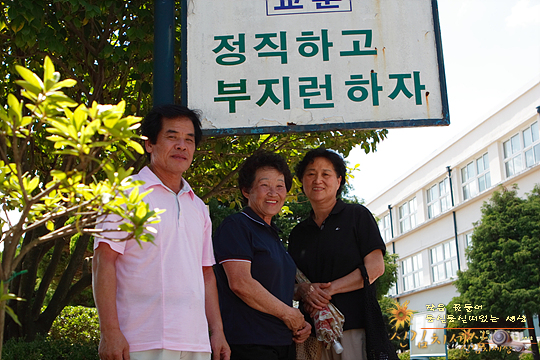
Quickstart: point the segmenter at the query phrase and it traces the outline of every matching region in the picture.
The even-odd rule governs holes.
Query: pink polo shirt
[[[142,249],[135,240],[116,242],[95,238],[94,249],[102,242],[108,243],[113,250],[121,254],[117,259],[116,265],[117,285],[117,305],[120,327],[130,346],[130,351],[141,351],[155,349],[196,352],[211,352],[207,322],[205,314],[205,299],[204,282],[202,270],[203,266],[211,266],[215,263],[211,237],[211,222],[207,208],[203,201],[194,194],[188,183],[184,179],[182,189],[178,195],[166,187],[149,168],[145,166],[139,174],[132,176],[136,180],[146,181],[138,191],[154,190],[144,198],[151,208],[166,209],[159,223],[153,225],[157,230],[154,243],[142,243]],[[103,228],[114,228],[118,225],[113,223],[104,223]],[[121,238],[123,234],[117,233],[114,237]]]

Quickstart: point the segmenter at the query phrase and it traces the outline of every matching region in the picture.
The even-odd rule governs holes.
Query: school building
[[[458,139],[438,150],[427,161],[404,176],[366,205],[379,220],[379,226],[389,253],[397,253],[399,269],[397,283],[389,293],[402,304],[409,300],[408,309],[426,312],[426,305],[448,304],[458,293],[453,283],[458,269],[467,270],[466,248],[470,245],[474,225],[481,217],[481,207],[500,185],[507,187],[518,184],[518,194],[522,196],[533,189],[534,185],[540,183],[540,84],[538,80],[523,93],[492,115],[461,135]]]

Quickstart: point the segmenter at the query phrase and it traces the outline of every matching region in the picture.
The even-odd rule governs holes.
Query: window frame
[[[540,136],[539,121],[534,121],[530,125],[511,136],[507,140],[502,143],[504,171],[506,178],[509,178],[535,165],[540,163]],[[532,158],[532,162],[528,161]],[[514,148],[519,146],[519,148]]]
[[[464,202],[465,201],[472,198],[481,193],[491,188],[491,179],[489,163],[489,152],[486,151],[481,155],[468,162],[465,166],[461,167],[460,171],[461,189]],[[482,172],[479,171],[479,164],[482,164]]]
[[[389,242],[392,238],[391,224],[390,217],[390,213],[387,213],[378,220],[378,223],[379,231],[385,243]]]
[[[457,249],[455,242],[451,240],[439,244],[429,249],[430,265],[431,275],[433,283],[438,283],[456,277],[458,268]],[[442,259],[437,258],[442,255]],[[441,271],[444,273],[441,277]],[[448,269],[449,265],[451,269]]]
[[[423,274],[422,253],[418,253],[401,260],[401,282],[403,286],[403,290],[404,292],[412,290],[417,289],[423,286]],[[411,271],[406,272],[406,263],[410,264]],[[412,284],[412,287],[409,286]]]
[[[450,182],[448,177],[445,177],[444,179],[434,184],[426,190],[426,194],[428,214],[429,219],[433,218],[451,208],[451,199]],[[433,198],[432,192],[433,193],[432,189],[436,189],[437,193],[437,196]],[[444,187],[445,193],[441,194],[441,186]],[[436,211],[432,211],[433,208]]]
[[[399,223],[400,234],[403,234],[413,229],[417,226],[417,217],[416,219],[417,211],[417,205],[416,196],[411,199],[407,201],[405,201],[402,205],[398,207],[398,211]],[[401,210],[406,208],[407,212],[406,214]]]

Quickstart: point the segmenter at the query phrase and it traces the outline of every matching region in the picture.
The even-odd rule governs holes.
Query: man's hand
[[[129,345],[127,341],[121,331],[118,328],[117,330],[109,331],[105,337],[102,333],[98,350],[99,355],[101,360],[130,360],[129,349]]]
[[[217,332],[211,334],[210,340],[213,354],[213,360],[229,360],[230,358],[231,351],[223,333],[224,332]]]

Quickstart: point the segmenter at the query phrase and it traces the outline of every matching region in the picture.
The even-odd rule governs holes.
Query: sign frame
[[[294,124],[270,126],[240,127],[218,128],[203,128],[203,135],[210,136],[246,135],[265,134],[279,134],[295,132],[313,132],[328,131],[351,130],[363,130],[397,128],[405,128],[427,126],[446,126],[450,124],[449,108],[442,45],[438,8],[437,0],[430,0],[431,4],[436,56],[442,109],[440,118],[412,119],[369,120],[365,121],[347,122],[338,122],[314,124],[308,124],[298,125]],[[187,107],[189,103],[188,83],[190,80],[188,77],[188,61],[187,57],[188,49],[188,0],[181,0],[181,26],[182,30],[181,37],[181,92],[182,90],[181,103]],[[204,116],[204,109],[202,109]]]

